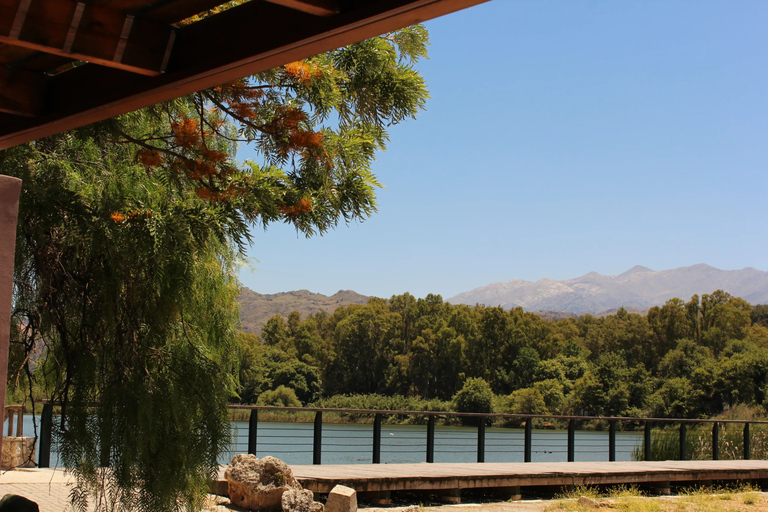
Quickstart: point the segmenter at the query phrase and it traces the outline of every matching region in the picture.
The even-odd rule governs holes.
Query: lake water
[[[312,464],[313,423],[268,423],[258,424],[257,456],[273,455],[291,464]],[[323,424],[322,464],[372,464],[373,425]],[[404,426],[382,425],[381,448],[381,463],[417,463],[426,461],[426,426]],[[477,429],[470,427],[439,427],[435,427],[435,447],[434,462],[477,462]],[[524,433],[522,429],[500,428],[486,428],[485,445],[485,462],[524,462]],[[567,461],[567,431],[534,430],[532,436],[532,462]],[[608,432],[576,431],[575,436],[575,461],[608,461]],[[635,448],[642,446],[643,438],[642,433],[616,433],[616,461],[630,461]],[[233,427],[233,451],[225,456],[247,452],[248,422],[234,422]]]
[[[260,422],[258,426],[257,457],[271,455],[291,464],[312,464],[313,423],[284,423]],[[323,424],[322,464],[372,464],[373,425],[337,424]],[[426,461],[426,426],[404,426],[382,425],[381,448],[381,463],[417,463]],[[477,429],[470,427],[439,427],[435,427],[435,462],[477,462]],[[522,429],[504,428],[486,428],[485,462],[524,462],[524,433]],[[532,436],[532,462],[554,462],[567,460],[567,435],[566,431],[534,430]],[[576,431],[575,436],[575,461],[608,461],[608,432]],[[219,462],[227,464],[235,453],[247,453],[248,422],[232,422],[232,442],[230,451],[221,454]],[[616,433],[616,461],[630,461],[634,450],[642,445],[643,433]],[[23,431],[25,436],[34,436],[32,415],[25,415]],[[51,458],[51,467],[59,464],[55,446]],[[2,434],[7,432],[7,422]]]

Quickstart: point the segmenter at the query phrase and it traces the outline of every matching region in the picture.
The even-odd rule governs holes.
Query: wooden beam
[[[0,149],[71,129],[174,98],[334,49],[365,39],[488,1],[484,0],[359,0],[345,4],[351,9],[335,16],[321,18],[264,2],[251,1],[207,19],[180,29],[174,51],[165,74],[153,77],[133,75],[121,70],[85,65],[51,78],[46,89],[46,114],[38,119],[13,123],[0,123]]]
[[[0,112],[29,117],[39,114],[42,109],[45,77],[42,73],[37,73],[0,66]]]
[[[329,16],[340,12],[339,6],[334,2],[330,0],[266,0],[266,1],[293,9],[318,16]]]
[[[171,27],[109,9],[71,0],[0,0],[0,15],[7,16],[6,21],[0,24],[0,42],[8,44],[150,76],[162,74],[175,37],[175,30]]]

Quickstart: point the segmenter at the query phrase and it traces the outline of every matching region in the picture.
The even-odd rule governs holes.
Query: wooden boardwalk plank
[[[306,488],[318,493],[327,493],[338,483],[354,488],[359,492],[374,492],[408,490],[434,491],[479,488],[501,488],[521,486],[603,485],[614,484],[648,484],[668,482],[692,482],[758,480],[768,480],[768,461],[763,460],[751,461],[737,460],[730,461],[579,462],[543,463],[468,463],[464,464],[444,463],[345,465],[295,465],[291,467],[297,480]],[[224,479],[222,467],[219,479]]]

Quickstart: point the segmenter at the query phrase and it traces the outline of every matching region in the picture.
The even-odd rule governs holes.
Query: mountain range
[[[368,297],[349,290],[341,290],[331,296],[311,292],[307,290],[302,290],[273,294],[261,294],[244,287],[241,291],[239,298],[241,329],[246,332],[254,334],[261,334],[262,326],[273,316],[279,314],[286,318],[292,311],[298,311],[303,319],[312,314],[322,311],[332,313],[339,307],[354,304],[366,304]]]
[[[551,320],[588,313],[600,316],[613,313],[621,306],[629,311],[644,314],[649,307],[660,305],[675,297],[688,301],[693,294],[708,294],[719,289],[746,300],[754,305],[768,303],[768,273],[752,268],[737,270],[721,270],[704,264],[667,270],[657,271],[641,266],[636,266],[619,275],[613,276],[591,272],[578,278],[565,280],[541,279],[535,282],[516,280],[495,283],[458,294],[446,301],[455,304],[501,306],[508,309],[518,306]],[[277,314],[287,318],[291,312],[298,311],[303,319],[321,310],[331,314],[337,307],[367,303],[368,297],[346,289],[329,296],[302,290],[273,294],[261,294],[244,287],[239,297],[241,325],[244,331],[258,335],[267,320]]]
[[[688,301],[693,294],[708,294],[720,289],[754,304],[768,303],[768,272],[747,268],[739,270],[721,270],[705,264],[698,264],[669,270],[656,271],[638,265],[619,275],[603,275],[593,271],[579,278],[565,280],[541,279],[535,282],[514,279],[507,282],[498,282],[461,293],[446,301],[455,304],[501,306],[508,309],[520,306],[529,311],[549,310],[579,314],[602,312],[620,307],[642,309],[664,304],[668,299],[676,297]]]

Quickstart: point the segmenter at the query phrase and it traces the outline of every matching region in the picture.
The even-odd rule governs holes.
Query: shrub
[[[489,384],[483,378],[468,378],[463,387],[453,398],[454,409],[458,412],[487,413],[492,412],[492,404],[494,399],[494,395]],[[463,419],[463,423],[468,424],[477,423],[477,420]]]
[[[275,389],[263,392],[258,398],[257,405],[268,406],[295,407],[301,407],[302,405],[296,395],[294,390],[283,385],[281,385]]]

